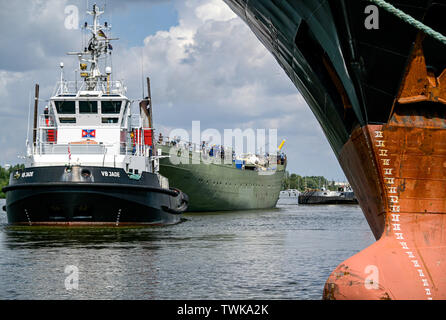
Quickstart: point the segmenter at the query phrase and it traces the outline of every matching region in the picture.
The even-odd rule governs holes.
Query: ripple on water
[[[0,299],[320,299],[323,286],[329,274],[342,261],[374,242],[373,237],[359,207],[353,206],[284,206],[274,210],[197,214],[187,214],[185,222],[172,226],[157,228],[136,228],[116,229],[112,228],[50,229],[16,229],[6,226],[6,216],[0,213]],[[68,275],[64,268],[70,265],[77,266],[79,273],[78,290],[68,290],[64,287]]]

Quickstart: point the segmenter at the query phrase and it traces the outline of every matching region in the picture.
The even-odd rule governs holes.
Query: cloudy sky
[[[142,94],[142,74],[151,78],[155,125],[166,132],[174,128],[183,128],[190,131],[192,121],[201,120],[201,129],[215,128],[223,133],[223,129],[278,129],[279,140],[286,139],[284,150],[288,154],[289,163],[288,170],[302,175],[323,175],[330,179],[345,180],[343,173],[318,123],[298,91],[273,58],[244,23],[220,0],[135,0],[129,1],[107,0],[96,0],[98,6],[106,5],[106,12],[101,21],[108,21],[112,26],[112,36],[121,38],[114,45],[114,52],[112,62],[114,78],[125,80],[130,98],[139,99]],[[65,55],[66,52],[81,50],[83,46],[82,30],[66,29],[66,7],[72,5],[79,9],[79,24],[90,20],[84,13],[87,6],[93,4],[93,0],[28,0],[12,1],[0,0],[2,8],[0,12],[0,100],[0,165],[19,163],[25,152],[29,103],[36,82],[40,83],[41,99],[46,100],[50,97],[59,78],[59,62],[65,62],[65,78],[72,81],[77,59]],[[45,101],[41,101],[39,106],[43,108]]]

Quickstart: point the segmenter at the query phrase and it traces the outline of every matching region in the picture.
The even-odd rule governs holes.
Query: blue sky
[[[288,155],[290,172],[306,175],[323,175],[330,179],[345,180],[343,173],[318,123],[300,94],[269,52],[263,46],[246,25],[220,0],[134,0],[128,1],[106,0],[107,12],[101,21],[107,21],[113,26],[112,35],[121,38],[114,46],[113,63],[114,77],[126,80],[129,98],[139,98],[141,94],[141,65],[144,65],[144,76],[151,76],[155,124],[163,133],[177,127],[190,130],[192,121],[200,120],[202,129],[213,128],[220,130],[242,128],[264,129],[273,128],[278,129],[279,140],[287,139],[284,150]],[[81,30],[65,30],[64,23],[66,5],[76,5],[80,12],[80,25],[88,18],[84,13],[87,0],[26,0],[12,1],[0,0],[3,9],[0,13],[0,40],[4,48],[0,53],[0,151],[0,164],[21,162],[17,157],[25,153],[24,145],[27,129],[28,97],[36,82],[40,83],[42,100],[49,98],[59,76],[59,62],[64,61],[67,77],[71,77],[70,69],[78,62],[64,53],[81,49]],[[98,0],[97,4],[102,6],[106,1]],[[94,1],[88,1],[90,7]]]

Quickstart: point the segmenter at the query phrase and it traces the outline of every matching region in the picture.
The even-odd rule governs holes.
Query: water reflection
[[[16,227],[6,226],[6,216],[0,214],[0,299],[236,299],[320,299],[325,281],[330,273],[339,263],[372,243],[374,239],[358,206],[321,206],[317,207],[287,206],[272,210],[186,214],[187,221],[173,226],[144,228],[80,228]],[[64,283],[67,275],[64,271],[67,265],[77,266],[79,270],[79,286],[77,290],[66,290]]]
[[[8,275],[3,272],[0,276],[0,288],[8,288],[8,290],[0,289],[0,298],[5,299],[25,298],[30,299],[112,299],[120,298],[124,299],[138,296],[153,300],[156,296],[155,292],[158,282],[158,275],[159,269],[156,265],[159,238],[156,231],[149,229],[77,228],[38,228],[2,226],[1,235],[1,252],[6,253],[1,260],[1,270],[14,273]],[[65,286],[65,279],[69,276],[65,272],[66,266],[75,266],[79,271],[79,282],[78,289],[68,290]]]
[[[9,249],[19,248],[34,249],[55,247],[74,248],[94,248],[98,249],[110,247],[118,247],[122,249],[131,248],[136,244],[143,242],[156,242],[158,235],[150,228],[97,228],[43,227],[17,227],[4,225],[1,232],[4,236],[4,243]]]

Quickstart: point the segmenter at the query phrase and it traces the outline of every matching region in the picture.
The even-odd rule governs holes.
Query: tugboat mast
[[[99,67],[99,59],[102,55],[111,54],[112,47],[110,41],[120,39],[118,38],[108,38],[104,31],[108,31],[112,28],[106,21],[103,25],[99,24],[99,16],[105,12],[99,10],[98,6],[94,3],[92,11],[87,11],[87,14],[93,16],[93,25],[89,25],[86,21],[83,28],[91,31],[91,37],[88,42],[88,46],[84,48],[84,52],[69,52],[68,55],[75,55],[79,57],[81,71],[80,75],[84,78],[87,85],[86,89],[90,91],[95,90],[99,80],[108,81],[111,74],[111,71],[109,67],[106,68],[106,75],[102,74]],[[90,70],[86,71],[88,62],[90,65]]]

